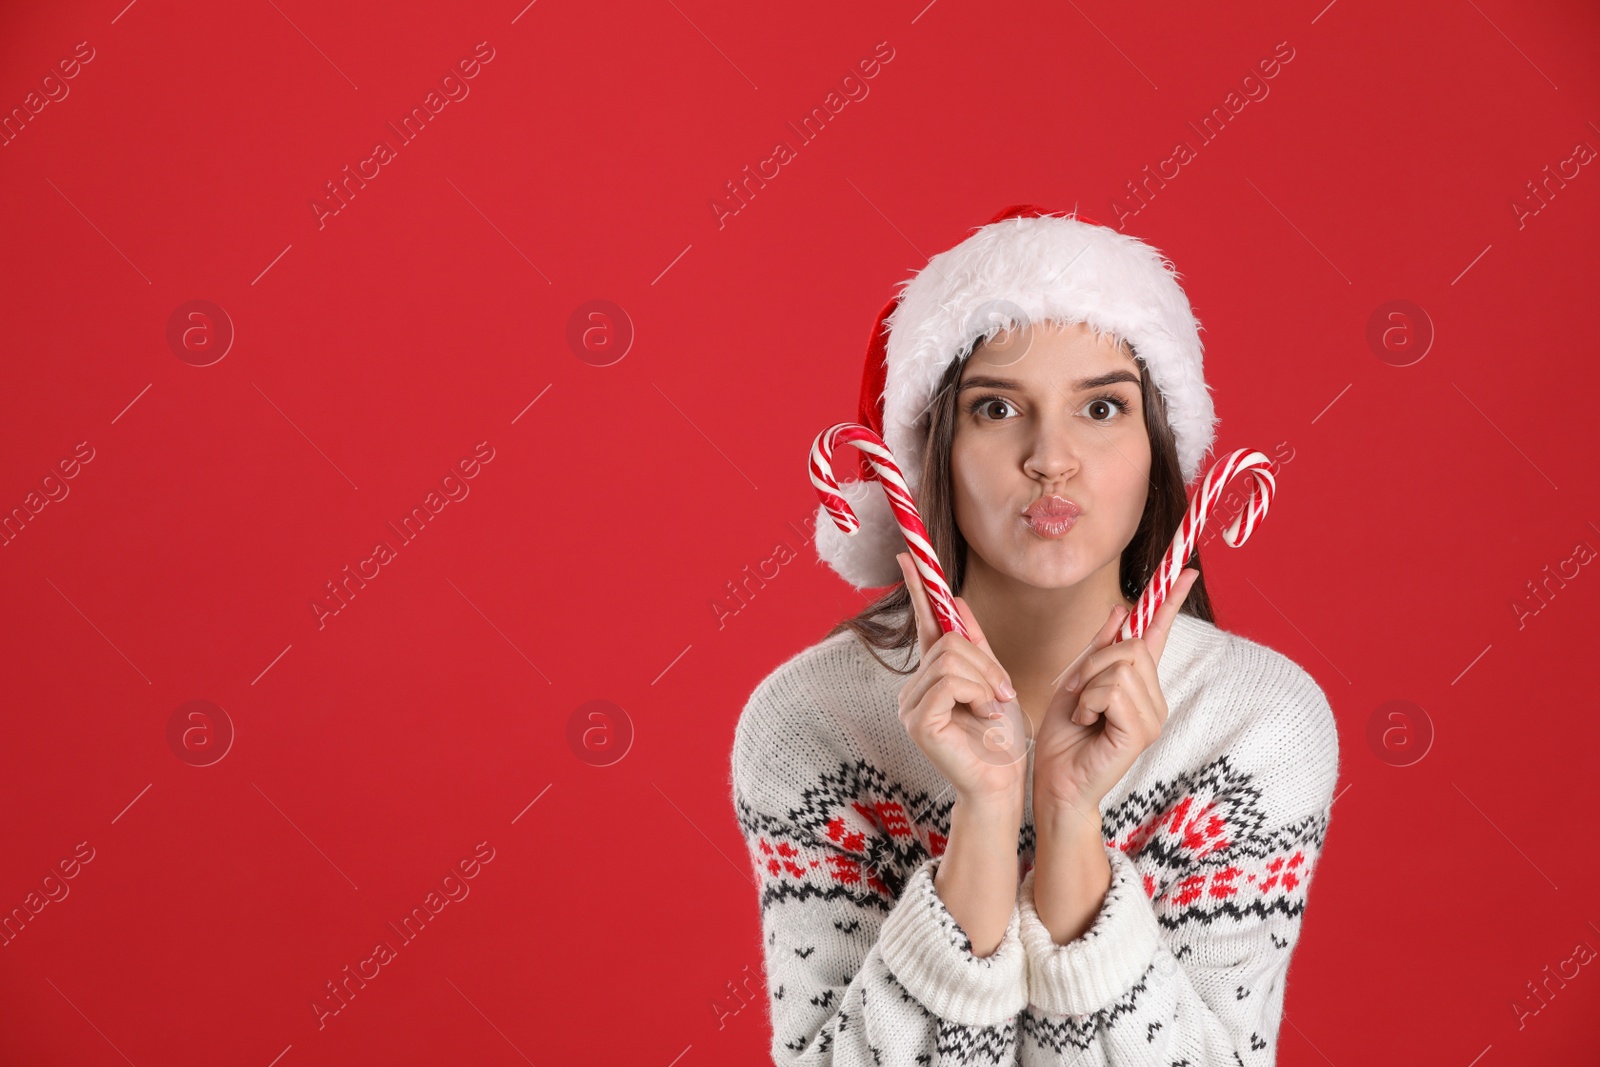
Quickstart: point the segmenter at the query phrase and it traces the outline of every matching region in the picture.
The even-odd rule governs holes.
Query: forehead
[[[963,366],[961,380],[974,375],[992,376],[1000,372],[1007,378],[1024,382],[1060,382],[1116,370],[1139,371],[1139,366],[1127,344],[1108,334],[1098,334],[1088,324],[1045,322],[1011,330],[1003,330],[993,338],[979,344]]]

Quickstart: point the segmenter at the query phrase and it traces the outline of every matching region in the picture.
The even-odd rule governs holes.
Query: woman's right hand
[[[999,664],[969,607],[959,595],[953,600],[972,641],[955,632],[941,633],[920,575],[909,552],[897,554],[916,618],[920,658],[918,668],[901,689],[899,717],[911,739],[951,784],[961,802],[972,805],[999,804],[1022,806],[1025,787],[1027,745],[1023,716],[1004,668]]]

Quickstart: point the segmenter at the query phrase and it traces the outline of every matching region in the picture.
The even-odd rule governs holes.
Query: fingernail
[[[1007,700],[1015,699],[1017,694],[1009,681],[1003,681],[1000,688],[1000,693],[1003,698]]]
[[[1064,684],[1064,688],[1068,691],[1075,691],[1078,685],[1078,673],[1076,672],[1069,676]]]

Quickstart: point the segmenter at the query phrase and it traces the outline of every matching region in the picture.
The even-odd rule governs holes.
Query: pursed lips
[[[1074,502],[1055,495],[1036,500],[1023,510],[1022,517],[1024,523],[1038,536],[1053,539],[1064,537],[1075,525],[1082,512],[1080,507]]]
[[[1082,509],[1074,502],[1058,495],[1046,496],[1032,502],[1022,511],[1027,517],[1056,519],[1075,518],[1081,515]]]

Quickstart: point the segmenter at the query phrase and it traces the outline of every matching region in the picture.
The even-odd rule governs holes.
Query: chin
[[[1054,589],[1068,588],[1082,582],[1088,575],[1082,568],[1068,564],[1036,566],[1026,568],[1018,578],[1037,588]]]
[[[1053,543],[1034,540],[1026,543],[1010,554],[1006,566],[995,568],[1015,580],[1037,588],[1057,589],[1073,586],[1088,577],[1092,570],[1084,565],[1081,554],[1076,547],[1057,542]]]

